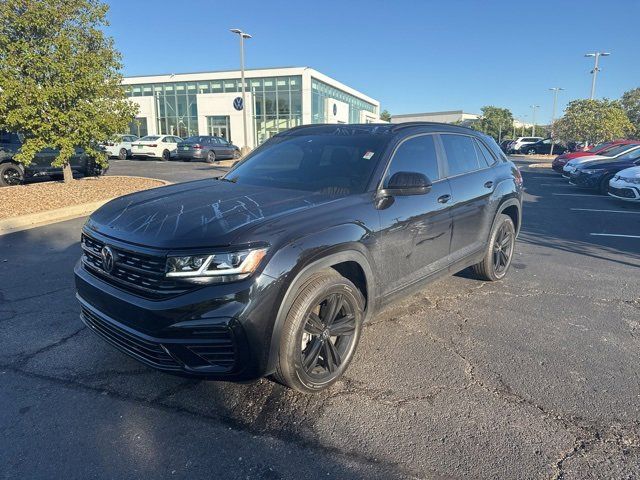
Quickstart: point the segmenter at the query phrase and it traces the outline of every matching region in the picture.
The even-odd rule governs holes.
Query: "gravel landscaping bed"
[[[0,188],[0,203],[3,207],[0,211],[0,219],[4,219],[77,205],[105,200],[138,191],[165,185],[166,182],[154,179],[135,177],[98,177],[79,179],[67,184],[63,182],[49,182]]]

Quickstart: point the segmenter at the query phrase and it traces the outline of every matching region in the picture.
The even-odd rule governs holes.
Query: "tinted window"
[[[492,166],[495,162],[495,158],[491,154],[484,144],[476,139],[475,143],[477,148],[477,152],[481,167],[482,166]]]
[[[154,141],[159,139],[161,137],[157,136],[146,136],[142,138],[139,140],[148,141]]]
[[[640,158],[640,148],[637,148],[624,154],[619,156],[617,160],[634,160],[638,158]]]
[[[384,183],[385,185],[394,173],[401,172],[414,172],[423,173],[432,181],[440,179],[434,136],[432,135],[422,135],[404,141],[397,149],[391,161]]]
[[[447,159],[448,171],[448,175],[453,176],[478,169],[479,165],[473,138],[468,136],[445,134],[441,135]]]
[[[225,175],[225,179],[241,184],[257,185],[274,188],[284,188],[340,195],[346,195],[364,192],[383,151],[389,137],[384,135],[331,133],[327,134],[288,135],[280,137],[274,137],[257,149],[242,163]]]

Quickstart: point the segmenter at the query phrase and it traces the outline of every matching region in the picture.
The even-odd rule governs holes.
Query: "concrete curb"
[[[30,229],[76,218],[86,216],[117,197],[113,197],[104,200],[65,207],[57,209],[0,220],[0,236]],[[173,183],[164,180],[156,179],[149,179],[161,182],[165,186]],[[125,178],[148,178],[146,177],[137,177],[117,176]]]

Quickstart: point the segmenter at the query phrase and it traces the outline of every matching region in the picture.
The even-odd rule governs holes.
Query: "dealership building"
[[[243,114],[242,109],[246,109],[247,123],[247,142],[250,147],[255,147],[277,133],[299,125],[321,123],[370,123],[379,121],[380,106],[379,102],[350,87],[308,67],[289,67],[285,68],[245,69],[245,104],[240,99],[242,86],[240,71],[226,71],[127,77],[123,81],[127,96],[139,106],[139,112],[136,119],[131,125],[131,133],[141,136],[149,134],[169,134],[184,137],[196,135],[219,135],[239,146],[243,146]]]

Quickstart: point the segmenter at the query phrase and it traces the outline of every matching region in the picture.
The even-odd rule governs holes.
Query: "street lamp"
[[[548,89],[553,92],[553,106],[552,110],[551,129],[551,144],[550,155],[553,155],[554,141],[554,126],[556,111],[557,102],[557,98],[559,91],[563,91],[565,88],[557,87],[553,87]]]
[[[240,52],[241,74],[241,79],[242,87],[241,85],[242,99],[243,127],[244,139],[244,145],[241,150],[243,156],[249,152],[249,148],[247,142],[247,124],[246,113],[245,90],[245,81],[244,58],[244,40],[252,38],[250,34],[246,33],[241,30],[236,28],[230,30],[231,32],[239,35],[240,39]]]
[[[602,56],[608,56],[611,54],[607,52],[594,52],[592,53],[585,54],[585,57],[594,57],[594,68],[591,72],[592,76],[593,74],[592,81],[591,92],[590,99],[593,100],[595,96],[595,90],[597,74],[600,70],[599,65],[599,58]]]
[[[535,137],[536,119],[536,109],[541,107],[538,105],[532,105],[530,106],[532,109],[532,125],[533,123],[532,130],[532,137]]]

